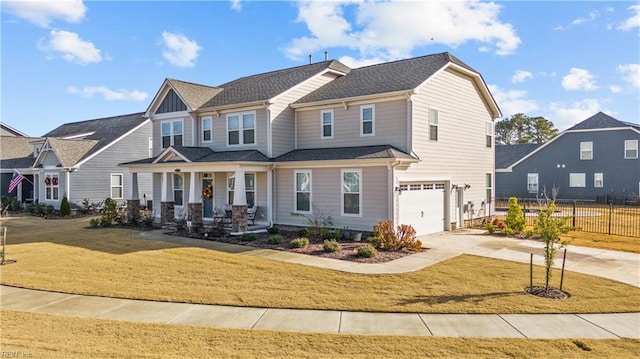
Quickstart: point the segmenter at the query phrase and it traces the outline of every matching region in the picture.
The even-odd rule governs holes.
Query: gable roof
[[[167,148],[160,154],[154,158],[150,158],[123,163],[120,165],[151,164],[164,162],[160,161],[170,153],[181,159],[176,161],[168,161],[171,162],[187,162],[191,163],[196,162],[270,162],[269,158],[260,152],[256,150],[226,151],[214,151],[207,147],[176,146],[172,146]]]
[[[47,138],[46,143],[49,149],[53,151],[60,162],[61,166],[67,168],[72,167],[76,164],[93,148],[101,141],[95,140],[76,140],[55,138]],[[39,155],[35,165],[38,165],[40,161],[40,157],[45,155]],[[43,154],[46,151],[42,151]]]
[[[174,79],[167,78],[166,81],[174,90],[190,109],[194,110],[199,108],[208,101],[222,91],[221,88],[192,83]]]
[[[520,159],[533,151],[543,144],[512,144],[510,145],[496,145],[495,152],[495,168],[498,169],[508,168],[511,165]]]
[[[594,115],[579,123],[566,130],[567,131],[584,130],[609,128],[619,128],[632,127],[640,130],[640,124],[620,121],[602,112],[599,112]]]
[[[10,136],[7,134],[9,134],[13,136],[24,137],[29,137],[24,133],[3,122],[0,122],[0,126],[1,130],[4,134],[1,136]]]
[[[326,148],[304,149],[293,150],[274,159],[275,162],[311,161],[351,160],[388,159],[395,159],[413,161],[417,161],[418,159],[390,145],[379,145],[375,146],[346,147],[336,148]]]
[[[270,99],[319,73],[329,70],[342,74],[348,73],[352,70],[345,65],[335,60],[328,60],[326,61],[268,72],[244,77],[219,85],[222,91],[203,105],[202,108],[209,108],[218,107],[236,104],[266,101]]]
[[[62,163],[63,159],[65,167],[71,162],[76,161],[68,166],[72,166],[86,159],[102,150],[124,135],[138,127],[148,120],[143,117],[143,113],[132,114],[96,119],[64,124],[42,136],[50,139],[57,138],[52,143],[57,155]],[[70,140],[75,142],[66,142],[64,138],[71,138],[81,135],[81,137]],[[89,142],[81,143],[80,140],[85,140]],[[69,154],[63,153],[63,151],[69,151]]]
[[[31,167],[33,165],[35,158],[33,157],[34,147],[32,143],[43,139],[39,138],[35,138],[12,136],[0,136],[0,168],[5,169],[23,169]]]

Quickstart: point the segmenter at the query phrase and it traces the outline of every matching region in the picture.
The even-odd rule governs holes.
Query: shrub
[[[379,246],[379,241],[377,237],[372,236],[365,238],[365,242],[366,242],[371,245],[375,248],[378,248]]]
[[[267,243],[271,245],[279,245],[283,243],[284,239],[282,235],[276,234],[268,237]]]
[[[518,203],[517,198],[511,196],[508,203],[509,206],[505,221],[508,228],[514,231],[512,232],[520,233],[525,228],[526,223],[523,211]]]
[[[296,231],[297,236],[301,237],[305,237],[309,235],[309,229],[305,227],[301,228]]]
[[[140,224],[145,228],[152,228],[154,223],[154,218],[152,214],[150,215],[145,215],[140,218]]]
[[[502,233],[509,236],[514,234],[514,230],[512,228],[508,227],[503,230],[502,229]]]
[[[357,248],[357,256],[367,258],[371,258],[377,255],[377,253],[376,249],[369,245],[365,245]]]
[[[267,232],[270,234],[274,235],[279,233],[279,228],[276,226],[271,226],[267,228]]]
[[[309,239],[305,237],[298,237],[300,238],[295,238],[295,239],[291,241],[291,247],[294,248],[304,248],[308,246],[309,244]]]
[[[89,225],[94,228],[100,226],[101,222],[100,219],[96,218],[94,218],[90,220]]]
[[[243,233],[241,236],[241,241],[249,242],[250,241],[254,241],[257,239],[257,235],[254,233]]]
[[[323,244],[323,251],[328,252],[336,252],[341,250],[342,249],[341,246],[336,240],[332,239],[333,240],[325,240]]]
[[[70,205],[66,196],[63,196],[60,207],[60,214],[64,217],[70,216],[71,214],[71,210]]]
[[[336,240],[340,239],[342,235],[341,230],[337,229],[324,229],[321,233],[321,237],[326,240]]]
[[[488,223],[485,225],[485,229],[490,233],[488,234],[493,234],[496,230],[497,226],[491,223]]]
[[[104,208],[102,212],[101,220],[100,225],[103,226],[111,226],[116,219],[118,215],[117,208],[117,202],[111,198],[107,198],[104,202]]]
[[[82,202],[82,208],[80,209],[80,213],[82,214],[86,214],[89,212],[90,206],[90,202],[88,198],[84,198]]]
[[[374,236],[378,239],[376,248],[391,251],[396,251],[402,249],[420,250],[422,246],[421,241],[417,240],[415,236],[415,229],[411,226],[402,224],[397,226],[397,230],[394,230],[392,221],[390,220],[380,222],[374,226]]]
[[[184,219],[177,219],[175,220],[176,230],[179,232],[181,232],[185,230],[186,228],[186,220]]]

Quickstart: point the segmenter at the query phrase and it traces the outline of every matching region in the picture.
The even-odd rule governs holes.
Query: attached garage
[[[445,196],[444,183],[401,183],[400,186],[401,191],[398,202],[399,224],[410,224],[416,231],[416,235],[423,235],[445,231]]]

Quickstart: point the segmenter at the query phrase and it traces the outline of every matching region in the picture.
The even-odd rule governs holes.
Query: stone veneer
[[[161,225],[163,225],[168,222],[175,222],[174,202],[161,202]]]
[[[203,222],[203,207],[202,203],[189,203],[188,206],[188,217],[190,221],[194,224],[201,223]]]
[[[127,218],[129,223],[136,223],[140,218],[140,200],[138,199],[136,200],[127,200]]]
[[[247,205],[232,205],[232,232],[246,232],[248,228],[247,219]]]

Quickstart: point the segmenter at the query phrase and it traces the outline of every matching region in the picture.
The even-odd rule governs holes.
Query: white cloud
[[[51,30],[50,34],[50,38],[46,43],[44,40],[40,40],[38,46],[42,51],[53,52],[59,52],[64,60],[73,63],[84,65],[91,63],[97,63],[103,60],[101,50],[97,49],[92,42],[82,40],[77,33],[60,30],[61,31]]]
[[[527,91],[523,90],[504,90],[495,85],[488,85],[489,89],[501,110],[504,117],[508,117],[518,113],[524,113],[526,114],[539,109],[538,103],[532,100],[526,99]]]
[[[577,68],[571,68],[570,72],[562,78],[562,85],[564,89],[569,90],[580,90],[589,91],[594,90],[598,88],[595,83],[594,77],[588,70]]]
[[[92,86],[84,87],[81,89],[75,86],[69,86],[67,89],[67,93],[80,95],[83,97],[89,98],[95,95],[101,95],[105,100],[112,101],[120,100],[143,101],[148,98],[148,94],[137,90],[130,91],[122,89],[116,90],[112,90],[104,86]]]
[[[163,57],[173,65],[181,67],[191,67],[195,66],[195,62],[199,52],[202,49],[195,40],[190,40],[186,37],[184,35],[171,33],[165,31],[162,35],[165,48],[163,51]]]
[[[574,125],[584,120],[602,110],[599,101],[595,99],[583,99],[583,100],[569,104],[569,105],[557,102],[550,103],[550,109],[553,113],[551,119],[559,130],[563,130]]]
[[[589,13],[588,17],[581,17],[574,20],[573,19],[572,25],[578,25],[595,20],[598,16],[599,14],[598,12],[594,10]]]
[[[609,88],[611,92],[615,94],[620,93],[624,90],[619,86],[615,85],[611,85]]]
[[[47,28],[54,20],[59,19],[67,22],[74,23],[80,22],[84,17],[87,9],[81,0],[51,0],[47,1],[2,1],[3,12],[5,10],[14,15],[27,20],[38,26]]]
[[[640,5],[634,5],[627,8],[629,10],[633,13],[632,16],[625,21],[621,23],[616,27],[618,28],[616,29],[625,31],[640,27]]]
[[[483,43],[483,50],[490,46],[497,55],[513,54],[521,42],[512,25],[499,20],[500,5],[472,0],[446,2],[442,1],[393,1],[375,2],[347,1],[307,1],[298,3],[299,12],[297,20],[306,24],[311,35],[293,39],[284,50],[288,58],[299,59],[315,51],[332,47],[345,47],[358,50],[363,61],[369,58],[381,58],[386,61],[409,56],[415,47],[439,44],[455,47],[469,41],[477,41]],[[355,14],[355,19],[352,23],[344,16],[345,10]]]
[[[625,65],[619,65],[616,70],[623,75],[623,80],[629,83],[632,87],[636,88],[640,88],[640,64],[629,64]]]
[[[518,69],[512,77],[511,79],[512,83],[520,83],[532,78],[533,78],[533,74],[531,72]]]
[[[236,11],[240,11],[242,8],[241,0],[230,0],[231,4],[231,9],[235,10]]]

